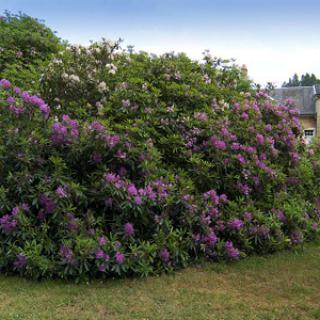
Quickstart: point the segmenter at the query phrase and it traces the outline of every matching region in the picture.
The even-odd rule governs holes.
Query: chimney
[[[244,79],[248,79],[248,69],[246,65],[244,63],[241,68],[241,74]]]

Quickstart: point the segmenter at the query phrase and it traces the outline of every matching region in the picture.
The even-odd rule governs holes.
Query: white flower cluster
[[[106,68],[108,69],[110,74],[115,74],[117,72],[117,68],[114,64],[110,63],[108,63],[107,65],[106,63]]]
[[[105,82],[103,81],[99,83],[98,87],[98,91],[101,93],[103,93],[109,90],[109,89]]]
[[[63,72],[62,77],[64,80],[68,80],[72,82],[76,83],[80,82],[80,80],[79,76],[78,76],[74,74],[68,75],[70,74],[64,73]]]
[[[64,62],[60,59],[56,58],[55,57],[52,61],[53,64],[61,64]]]

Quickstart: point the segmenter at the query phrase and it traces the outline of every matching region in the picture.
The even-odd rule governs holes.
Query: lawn
[[[254,257],[232,264],[206,264],[192,267],[174,274],[144,279],[137,279],[98,281],[88,284],[76,284],[57,281],[34,282],[14,277],[0,277],[0,319],[26,320],[31,319],[78,319],[193,319],[266,319],[320,319],[320,243],[313,243],[293,252],[284,252],[265,257]]]

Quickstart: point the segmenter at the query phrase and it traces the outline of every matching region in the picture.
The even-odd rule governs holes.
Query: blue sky
[[[271,0],[267,1],[249,0],[109,0],[0,0],[0,13],[7,9],[15,13],[20,11],[44,20],[62,38],[72,43],[88,44],[90,40],[98,40],[102,37],[113,40],[120,37],[124,39],[124,45],[134,45],[136,50],[143,50],[159,53],[169,51],[184,52],[197,60],[205,49],[210,49],[212,54],[226,58],[235,58],[239,64],[247,64],[250,76],[256,81],[262,83],[269,81],[280,84],[295,72],[301,73],[313,72],[320,78],[320,1],[310,0]]]

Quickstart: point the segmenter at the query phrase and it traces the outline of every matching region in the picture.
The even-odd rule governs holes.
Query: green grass
[[[49,320],[62,319],[119,319],[188,319],[192,320],[205,319],[258,319],[262,320],[285,319],[320,319],[320,243],[307,244],[304,249],[293,252],[282,252],[268,257],[251,257],[234,264],[210,264],[189,268],[171,275],[165,275],[143,279],[96,281],[90,284],[74,284],[55,281],[34,282],[14,277],[0,277],[0,319],[28,320],[33,319]]]

